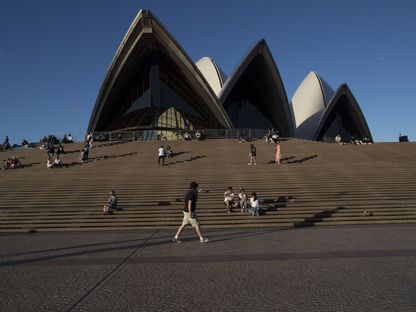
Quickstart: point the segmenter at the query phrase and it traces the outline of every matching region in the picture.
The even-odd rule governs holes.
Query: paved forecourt
[[[199,243],[194,232],[187,229],[181,245],[170,242],[174,231],[151,230],[122,232],[5,234],[0,237],[0,311],[284,311],[416,311],[416,240],[416,227],[409,225],[375,225],[369,226],[247,229],[225,230],[212,230],[206,233],[211,241],[205,244]]]

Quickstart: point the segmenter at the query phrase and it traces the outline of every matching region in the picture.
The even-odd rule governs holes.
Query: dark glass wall
[[[134,64],[135,71],[125,72],[123,77],[116,87],[114,92],[108,100],[111,104],[106,106],[111,109],[110,114],[104,114],[109,119],[100,121],[99,131],[129,130],[140,129],[177,129],[210,128],[222,128],[212,113],[199,97],[185,78],[181,74],[181,70],[162,56],[154,53],[139,64]]]
[[[362,138],[366,135],[361,131],[362,127],[359,126],[357,122],[358,119],[355,112],[353,111],[353,107],[348,103],[348,99],[346,95],[341,95],[327,119],[318,137],[319,141],[331,142],[335,142],[335,136],[340,135],[343,142],[348,142],[352,136],[357,136]]]

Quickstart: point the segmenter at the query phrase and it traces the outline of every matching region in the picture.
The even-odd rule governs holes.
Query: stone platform
[[[185,230],[182,245],[170,242],[175,231],[157,230],[137,231],[3,234],[0,238],[0,311],[416,311],[416,227],[411,225],[374,225],[368,226],[245,229],[223,230],[207,230],[205,234],[212,240],[205,244],[200,244],[192,229]]]

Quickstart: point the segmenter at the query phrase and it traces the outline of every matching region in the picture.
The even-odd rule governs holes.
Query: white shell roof
[[[293,111],[295,128],[295,136],[299,138],[312,139],[314,135],[320,119],[329,101],[332,97],[334,93],[331,87],[314,72],[310,72],[304,79],[297,89],[291,101]]]
[[[227,78],[224,73],[211,58],[207,57],[203,57],[195,63],[198,68],[218,98],[218,96],[221,91],[222,87],[225,82]]]

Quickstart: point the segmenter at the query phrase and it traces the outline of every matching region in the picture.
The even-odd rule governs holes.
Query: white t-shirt
[[[234,198],[234,193],[230,191],[226,191],[224,194],[224,198],[225,196],[224,200],[225,202],[228,201],[232,201]]]
[[[165,149],[161,147],[162,148],[159,148],[158,152],[158,156],[165,156]]]
[[[254,199],[256,198],[252,197],[250,199],[250,205],[254,208],[258,208],[259,206],[259,202],[258,198]]]

